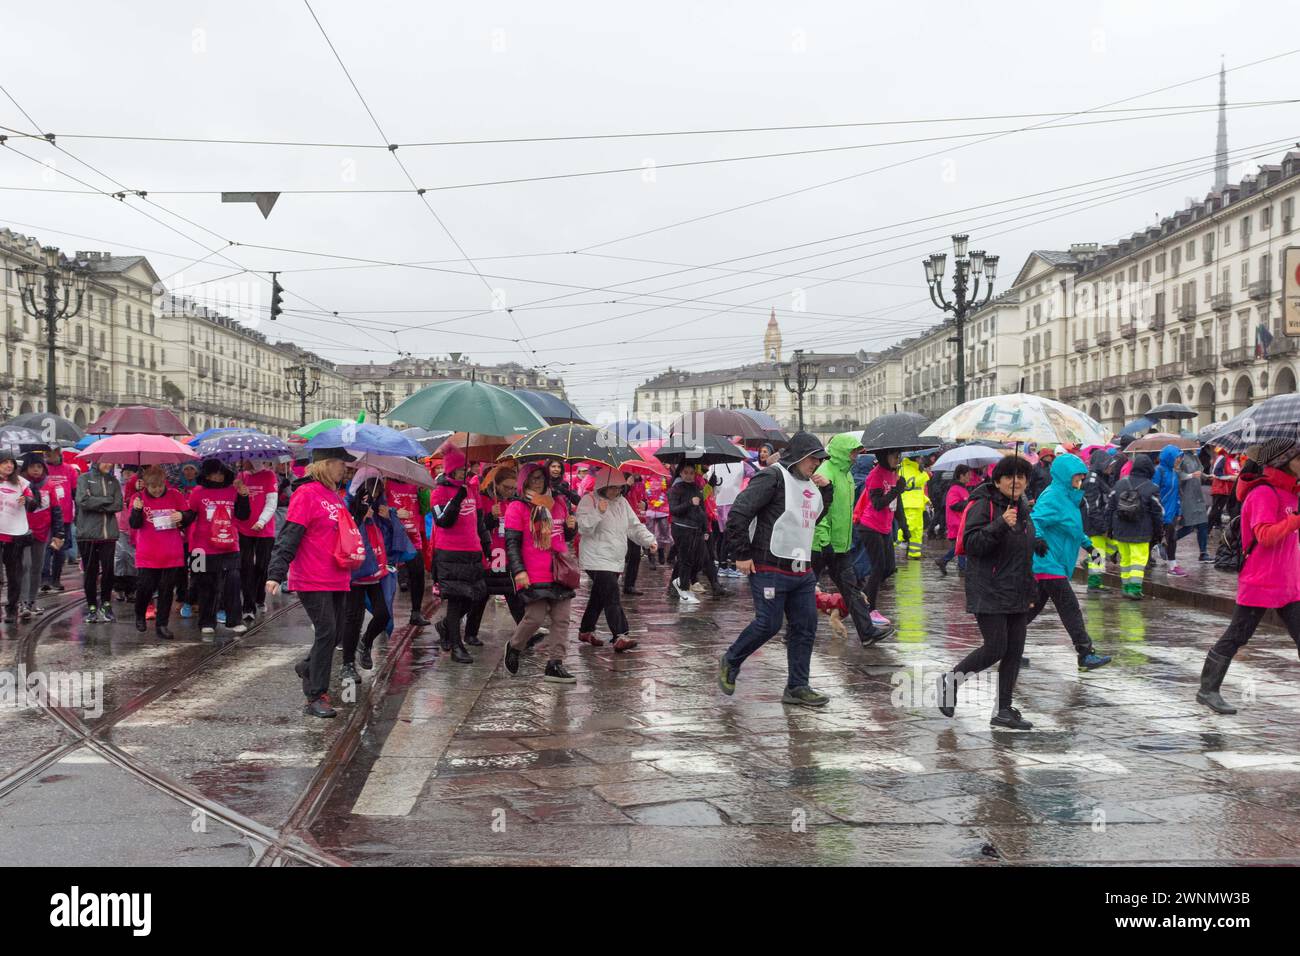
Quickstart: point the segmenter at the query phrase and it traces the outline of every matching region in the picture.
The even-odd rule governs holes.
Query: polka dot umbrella
[[[564,424],[539,429],[523,436],[508,447],[499,457],[519,461],[532,461],[554,459],[569,461],[591,461],[617,469],[627,464],[643,465],[643,457],[613,431],[588,425]]]
[[[256,432],[225,433],[211,437],[199,442],[195,447],[199,456],[205,459],[215,458],[227,463],[249,460],[267,461],[290,457],[292,453],[289,445],[282,439]]]

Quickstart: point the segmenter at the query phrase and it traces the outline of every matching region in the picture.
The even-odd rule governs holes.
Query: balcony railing
[[[1137,328],[1136,323],[1129,323],[1120,326],[1119,333],[1122,338],[1129,339],[1135,339],[1137,335]]]
[[[1036,389],[1034,393],[1040,397],[1052,400],[1056,400],[1056,390],[1043,388],[1045,389]]]
[[[1112,336],[1111,332],[1107,330],[1097,332],[1096,337],[1097,344],[1100,346],[1106,346],[1110,344],[1112,340]]]
[[[1177,317],[1180,321],[1187,322],[1194,321],[1197,315],[1197,306],[1193,303],[1187,303],[1177,307],[1176,312]]]
[[[1186,364],[1183,360],[1157,365],[1156,372],[1156,379],[1160,381],[1166,381],[1179,378],[1186,374]]]
[[[1120,389],[1124,387],[1125,377],[1122,375],[1112,375],[1104,378],[1102,382],[1102,387],[1104,391],[1109,392]]]
[[[1149,384],[1154,381],[1154,370],[1150,369],[1140,369],[1127,374],[1125,381],[1127,385],[1131,387]]]
[[[1074,400],[1082,394],[1079,386],[1067,386],[1060,389],[1059,400],[1063,402],[1069,402]]]
[[[1251,299],[1257,301],[1270,299],[1271,293],[1271,278],[1264,278],[1248,284],[1248,294]]]
[[[1158,313],[1160,314],[1153,315],[1150,320],[1150,330],[1157,332],[1162,331],[1165,327],[1166,321],[1164,313]]]
[[[43,392],[43,384],[39,379],[29,378],[18,380],[17,387],[21,393],[37,395]]]
[[[1229,312],[1232,308],[1232,298],[1231,293],[1226,292],[1222,292],[1212,296],[1210,300],[1211,309],[1216,312]]]
[[[1295,354],[1300,351],[1300,338],[1291,336],[1276,336],[1269,345],[1267,351],[1268,356],[1271,357]]]
[[[1196,373],[1206,371],[1213,371],[1218,365],[1216,353],[1206,353],[1201,355],[1191,357],[1187,359],[1186,364],[1189,373]]]
[[[1079,353],[1084,353],[1088,350],[1089,344],[1086,338],[1076,338],[1073,342],[1074,350]]]
[[[1097,379],[1086,381],[1077,386],[1079,396],[1092,396],[1097,394],[1101,391],[1102,383]]]
[[[1240,366],[1245,364],[1252,360],[1253,356],[1253,349],[1244,346],[1225,350],[1222,354],[1222,361],[1225,366],[1230,368]]]

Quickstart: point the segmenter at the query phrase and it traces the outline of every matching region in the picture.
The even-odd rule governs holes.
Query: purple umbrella
[[[250,432],[229,433],[216,436],[204,440],[197,445],[196,451],[201,458],[215,458],[225,462],[236,462],[242,460],[272,460],[293,455],[289,445],[281,439],[260,433]]]

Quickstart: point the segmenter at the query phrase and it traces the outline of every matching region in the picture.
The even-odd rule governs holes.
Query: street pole
[[[391,411],[394,406],[393,393],[383,390],[377,384],[374,389],[366,391],[363,396],[366,411],[373,416],[376,424],[380,424],[384,415]]]
[[[320,389],[320,371],[318,367],[303,365],[287,366],[284,370],[286,391],[293,395],[297,395],[300,402],[300,427],[305,427],[307,423],[307,399],[317,394]],[[312,381],[308,382],[309,373]]]
[[[20,297],[24,311],[44,325],[46,338],[46,407],[50,414],[58,414],[57,396],[56,361],[58,320],[78,315],[81,311],[89,274],[81,269],[60,266],[61,258],[57,247],[44,247],[45,266],[30,265],[19,268]],[[58,290],[61,284],[63,288],[62,298]],[[38,293],[42,301],[38,305]]]
[[[953,302],[949,303],[943,296],[942,281],[947,256],[943,253],[935,253],[923,262],[927,284],[932,302],[938,307],[954,314],[955,335],[947,340],[956,344],[957,405],[964,404],[966,400],[965,323],[967,316],[988,304],[991,298],[999,258],[978,250],[967,253],[968,234],[957,234],[952,237],[955,266],[952,290]],[[982,302],[979,296],[981,275],[985,277],[987,285]]]
[[[788,391],[796,395],[798,416],[798,431],[804,431],[804,394],[815,389],[819,382],[820,368],[817,363],[803,361],[804,349],[795,349],[794,360],[783,372],[783,382]],[[794,381],[790,380],[793,371]]]

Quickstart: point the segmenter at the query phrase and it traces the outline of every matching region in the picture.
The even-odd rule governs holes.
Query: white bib
[[[774,556],[800,562],[810,562],[812,553],[812,544],[816,524],[822,510],[823,505],[820,491],[812,481],[798,479],[781,465],[774,465],[765,470],[776,472],[784,488],[784,510],[774,524],[768,549]],[[751,522],[749,531],[751,542],[757,523],[757,518]]]

